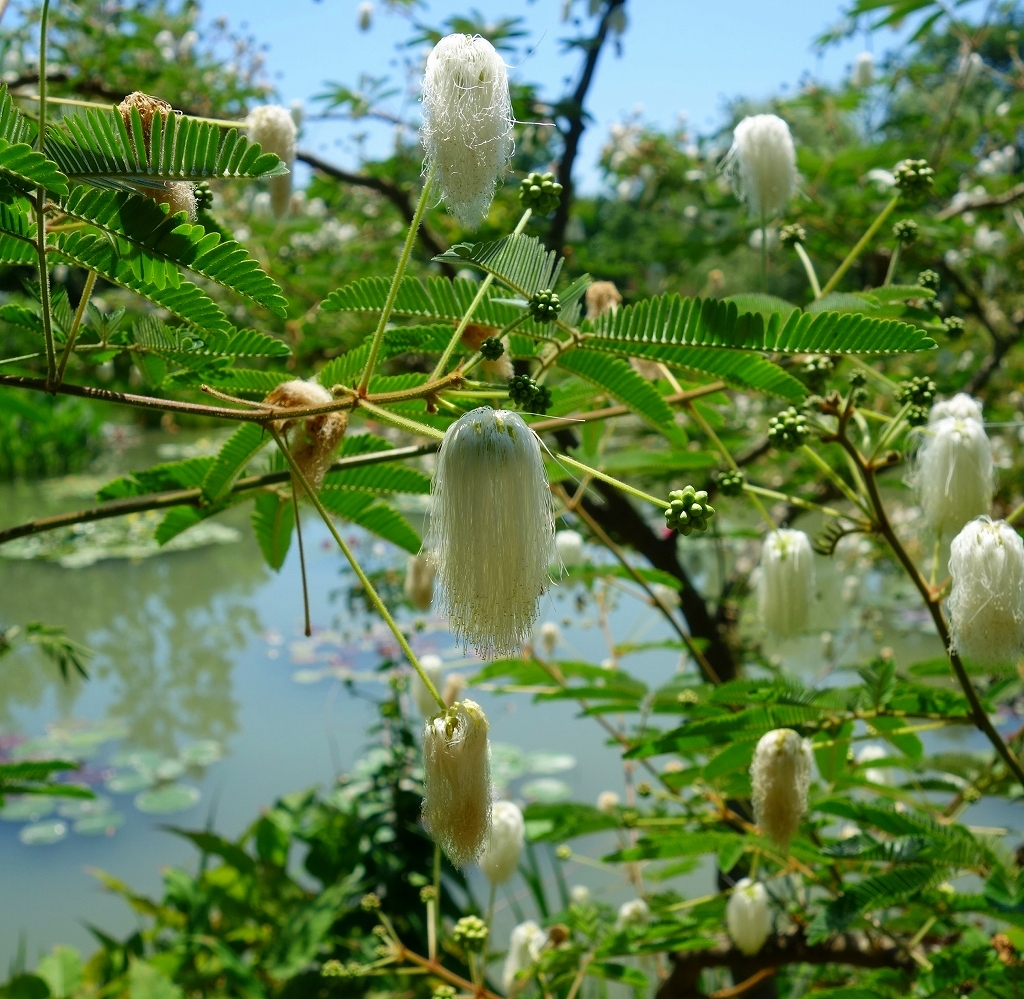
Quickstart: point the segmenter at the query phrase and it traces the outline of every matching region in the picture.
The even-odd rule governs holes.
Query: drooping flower
[[[507,954],[503,969],[502,982],[506,992],[511,991],[518,975],[536,963],[547,940],[547,935],[536,922],[530,920],[517,925],[512,931]]]
[[[738,197],[746,202],[752,216],[761,219],[774,217],[784,211],[795,188],[797,178],[795,148],[788,124],[776,115],[762,114],[744,118],[734,129],[734,139],[725,164]]]
[[[482,871],[492,885],[503,884],[511,878],[517,869],[525,835],[525,822],[521,811],[517,805],[510,801],[499,801],[493,804],[490,833],[484,851],[478,862]]]
[[[474,228],[485,218],[493,198],[497,182],[509,166],[513,148],[513,121],[506,67],[493,45],[482,37],[457,33],[441,38],[427,58],[422,97],[424,117],[420,139],[426,152],[426,169],[435,168],[437,182],[448,210],[464,226]]]
[[[574,905],[586,905],[591,899],[591,891],[586,885],[574,885],[570,890],[570,896],[571,900]]]
[[[559,626],[554,622],[545,622],[541,625],[540,632],[540,639],[545,653],[549,659],[554,653],[561,639],[561,632]]]
[[[989,513],[993,492],[993,466],[991,445],[982,424],[972,417],[944,416],[929,424],[917,456],[915,475],[922,509],[929,528],[947,533],[956,533],[971,519]],[[960,405],[966,412],[971,401],[965,396]],[[948,405],[958,402],[953,399]]]
[[[607,313],[615,314],[622,301],[622,296],[613,282],[609,281],[596,281],[589,285],[585,294],[585,300],[587,308],[587,318],[593,320]]]
[[[248,116],[247,125],[250,139],[260,145],[264,152],[276,154],[289,170],[288,174],[270,178],[269,187],[273,212],[279,218],[286,215],[290,206],[292,186],[292,174],[295,158],[296,136],[296,125],[291,113],[286,108],[276,105],[263,105],[253,109]]]
[[[576,531],[569,529],[556,532],[554,540],[556,551],[563,565],[567,568],[572,568],[583,563],[583,550],[584,542],[582,536]]]
[[[762,883],[753,881],[749,878],[744,878],[737,882],[729,899],[726,910],[726,919],[729,936],[740,951],[747,956],[753,956],[760,951],[772,930],[772,920],[769,908],[767,891]]]
[[[810,540],[804,532],[788,529],[779,529],[767,535],[762,546],[758,584],[758,606],[760,619],[765,626],[780,637],[789,637],[801,631],[806,626],[815,586],[814,562]]]
[[[984,664],[1014,663],[1024,651],[1024,540],[1010,525],[984,516],[968,523],[952,542],[949,567],[952,578],[952,589],[948,600],[953,648],[968,659]]]
[[[467,684],[464,676],[460,673],[456,672],[452,672],[446,677],[443,689],[441,692],[442,699],[447,707],[450,707],[458,701]]]
[[[432,485],[432,501],[427,548],[438,573],[444,606],[455,634],[485,657],[513,654],[532,633],[540,596],[548,584],[554,541],[552,503],[538,437],[516,413],[482,407],[465,414],[447,430],[439,452]]]
[[[374,4],[368,0],[364,0],[364,2],[360,3],[357,9],[357,23],[360,30],[365,32],[369,30],[372,26],[374,11]]]
[[[407,568],[404,584],[404,594],[414,608],[422,612],[430,610],[433,598],[433,586],[436,570],[432,561],[421,554],[408,557]]]
[[[753,789],[752,798],[756,823],[766,835],[779,845],[787,849],[807,809],[807,796],[811,776],[813,757],[810,742],[791,729],[775,729],[766,734],[758,741],[750,771]]]
[[[425,718],[429,718],[438,713],[440,707],[418,673],[414,672],[411,681],[411,694],[419,712]],[[427,654],[420,657],[419,661],[421,666],[436,689],[440,691],[444,670],[442,660],[437,655]]]
[[[864,88],[870,87],[874,81],[874,57],[871,52],[863,51],[855,57],[852,79],[854,86]]]
[[[620,931],[631,926],[644,926],[650,919],[650,910],[646,902],[642,899],[633,899],[622,904],[619,908],[615,928]]]
[[[347,428],[348,414],[344,409],[294,420],[282,419],[275,422],[275,429],[287,437],[292,457],[313,489],[319,491],[335,451]],[[282,383],[269,393],[265,400],[268,404],[288,409],[321,406],[335,402],[331,393],[316,382],[297,379]]]
[[[606,814],[614,813],[620,802],[620,796],[614,791],[607,790],[602,792],[598,796],[596,806],[598,810]]]
[[[982,404],[965,393],[958,393],[952,399],[936,402],[932,407],[929,414],[929,423],[934,424],[944,418],[953,417],[961,419],[972,419],[979,423],[983,423]]]
[[[474,861],[484,847],[491,825],[492,790],[490,772],[489,726],[483,710],[474,701],[464,700],[425,722],[423,741],[424,792],[422,809],[425,827],[456,867],[462,867]]]

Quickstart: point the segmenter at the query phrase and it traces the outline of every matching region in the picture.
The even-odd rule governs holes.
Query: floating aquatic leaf
[[[558,779],[545,777],[530,781],[521,788],[521,792],[525,800],[545,804],[555,804],[571,799],[572,791],[569,785]]]
[[[521,749],[513,744],[499,743],[492,743],[491,750],[491,758],[492,778],[497,787],[505,787],[510,781],[522,776],[525,771],[524,766],[524,755]]]
[[[196,788],[189,785],[176,784],[141,792],[134,800],[135,807],[143,812],[151,814],[168,814],[186,810],[194,806],[201,799],[201,792]]]
[[[56,805],[55,800],[50,797],[34,795],[28,795],[21,797],[8,797],[7,802],[0,811],[0,819],[17,822],[33,822],[52,813]]]
[[[155,770],[165,758],[160,753],[149,750],[130,750],[117,754],[111,758],[111,763],[118,767],[128,767],[140,772]]]
[[[113,811],[107,811],[99,814],[86,816],[76,821],[73,828],[75,833],[82,835],[112,835],[125,821],[124,813]]]
[[[66,837],[68,829],[66,823],[62,821],[46,821],[29,825],[22,828],[19,834],[20,841],[26,845],[47,845],[59,842]]]
[[[77,820],[95,816],[108,812],[111,808],[112,802],[110,798],[101,795],[91,799],[72,799],[59,804],[58,813],[61,817],[72,820]]]
[[[106,781],[105,785],[106,789],[115,794],[125,794],[134,793],[149,787],[153,784],[155,779],[152,771],[143,772],[133,771],[116,774]]]
[[[184,747],[178,757],[187,765],[203,767],[208,766],[222,758],[222,749],[221,744],[213,740],[202,740],[190,744]]]
[[[154,775],[158,781],[170,781],[177,780],[185,772],[186,766],[180,759],[165,759],[155,768]]]
[[[573,769],[576,765],[576,759],[572,755],[547,752],[532,752],[526,758],[526,770],[531,773],[548,775],[563,772]]]
[[[10,753],[13,761],[65,759],[71,756],[77,756],[59,740],[52,738],[38,738],[27,740],[15,746]]]
[[[296,671],[292,675],[292,680],[298,684],[307,685],[316,683],[323,679],[328,675],[328,671],[324,670],[306,669],[301,669]]]

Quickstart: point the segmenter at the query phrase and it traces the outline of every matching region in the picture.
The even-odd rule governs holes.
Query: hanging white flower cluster
[[[786,849],[799,827],[800,822],[807,809],[807,798],[812,769],[813,757],[810,742],[791,729],[777,729],[767,733],[758,741],[750,771],[753,789],[752,798],[756,823],[767,836]]]
[[[993,492],[993,462],[990,442],[984,430],[980,403],[962,392],[950,400],[937,403],[933,406],[919,451],[913,476],[919,491],[920,502],[928,526],[934,530],[946,533],[956,533],[971,519],[989,513]]]
[[[650,920],[650,908],[643,899],[635,899],[626,902],[621,905],[618,911],[615,928],[620,931],[630,927],[637,927],[645,925]]]
[[[561,640],[561,631],[557,623],[548,621],[542,624],[540,630],[540,641],[546,655],[549,659],[554,654]]]
[[[422,612],[429,611],[432,605],[433,595],[433,587],[436,571],[434,564],[423,554],[410,556],[407,561],[407,568],[404,584],[404,592],[411,605],[417,610]]]
[[[749,878],[744,878],[737,882],[729,899],[726,909],[726,919],[729,936],[738,949],[747,956],[753,956],[760,951],[772,930],[772,922],[767,891],[762,883],[753,881]]]
[[[513,121],[506,66],[490,42],[481,37],[457,33],[441,38],[427,58],[422,97],[424,117],[420,139],[426,152],[426,169],[435,168],[437,182],[448,210],[464,226],[474,228],[485,218],[493,198],[497,180],[508,170],[513,150]]]
[[[795,147],[788,124],[776,115],[763,114],[744,118],[734,129],[733,144],[723,165],[729,176],[737,196],[747,203],[751,216],[760,219],[769,219],[784,212],[795,189],[797,180]]]
[[[506,994],[512,990],[518,975],[529,968],[539,960],[541,952],[547,940],[547,933],[535,922],[530,920],[519,924],[512,931],[502,976],[502,983]]]
[[[279,218],[286,215],[290,206],[297,131],[294,119],[288,109],[275,105],[265,105],[254,108],[250,113],[246,124],[250,139],[260,145],[264,152],[276,154],[288,168],[289,174],[270,178],[269,187],[273,212]]]
[[[583,553],[584,541],[581,535],[576,531],[567,529],[557,532],[554,539],[556,551],[563,566],[570,569],[583,563],[584,557]]]
[[[429,718],[438,713],[439,705],[418,673],[414,671],[411,682],[411,691],[412,697],[421,715],[425,718]],[[430,680],[436,690],[440,691],[444,672],[443,663],[439,656],[432,654],[425,654],[419,658],[420,665]]]
[[[426,828],[456,867],[463,867],[476,859],[484,847],[491,825],[492,791],[490,771],[489,725],[482,709],[474,701],[464,700],[425,722],[423,738],[424,789],[422,811]]]
[[[815,589],[815,579],[813,553],[809,538],[804,532],[790,529],[779,529],[768,534],[763,542],[759,567],[758,590],[758,606],[760,619],[766,627],[780,637],[788,637],[800,632],[806,626]]]
[[[1024,651],[1024,540],[1010,525],[984,516],[968,523],[952,542],[949,567],[952,578],[952,589],[948,600],[953,648],[968,659],[984,664],[1014,663]]]
[[[874,56],[869,52],[865,51],[856,56],[852,76],[852,81],[854,86],[862,88],[870,87],[874,81]]]
[[[551,496],[538,437],[515,412],[480,407],[462,416],[445,433],[435,468],[427,548],[438,573],[444,606],[455,634],[485,657],[512,654],[531,636],[537,615],[538,599],[549,583],[549,567],[554,551],[554,528]]]
[[[490,832],[485,849],[478,862],[482,871],[492,885],[499,885],[508,881],[516,871],[525,836],[525,823],[521,810],[513,801],[497,801],[493,806]]]
[[[307,417],[301,420],[277,420],[274,429],[287,436],[290,453],[306,479],[315,491],[319,491],[336,449],[347,429],[348,413],[344,409]],[[316,382],[297,379],[282,383],[268,394],[265,403],[284,408],[304,408],[327,405],[335,401],[330,392]]]

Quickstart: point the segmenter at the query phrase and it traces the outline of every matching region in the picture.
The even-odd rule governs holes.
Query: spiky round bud
[[[553,173],[530,172],[520,185],[519,195],[520,204],[523,210],[532,209],[534,213],[540,216],[547,216],[559,206],[563,186],[557,182]]]
[[[867,382],[867,378],[866,374],[860,371],[852,371],[848,378],[849,383],[852,388],[862,388],[866,386]]]
[[[928,423],[929,417],[929,410],[927,406],[917,405],[911,405],[906,412],[905,418],[909,426],[914,427],[922,426]]]
[[[753,881],[749,878],[744,878],[737,882],[729,899],[726,909],[726,922],[729,935],[736,947],[745,955],[752,956],[760,951],[772,930],[772,922],[767,891],[762,883]]]
[[[425,722],[423,741],[424,792],[422,810],[425,827],[456,867],[462,867],[474,861],[483,849],[490,830],[492,794],[487,719],[479,705],[466,699]]]
[[[543,324],[554,322],[558,317],[561,310],[561,304],[558,295],[550,290],[541,290],[533,295],[529,303],[529,311],[532,318],[537,322]]]
[[[584,543],[582,536],[574,530],[563,530],[557,532],[555,536],[555,547],[562,564],[568,569],[582,564]]]
[[[897,401],[904,405],[908,403],[921,407],[927,407],[931,405],[938,391],[936,383],[931,379],[925,376],[917,376],[901,383],[897,392]]]
[[[917,280],[917,284],[921,287],[936,291],[940,288],[941,279],[939,274],[935,271],[931,269],[925,269],[919,273]]]
[[[433,595],[433,586],[436,570],[434,564],[422,554],[408,557],[406,574],[404,582],[404,594],[413,608],[422,612],[429,611],[432,605]]]
[[[943,319],[942,324],[945,332],[948,337],[953,340],[960,338],[963,334],[965,330],[965,322],[961,317],[955,316],[950,316]]]
[[[561,844],[556,848],[555,853],[557,858],[564,861],[571,859],[572,855],[572,849],[566,844]]]
[[[505,346],[500,337],[486,337],[480,345],[479,351],[484,359],[490,361],[496,361],[504,355],[505,351]]]
[[[993,462],[990,442],[981,423],[974,419],[947,416],[929,424],[917,457],[915,478],[927,524],[933,529],[949,534],[959,532],[968,521],[989,512],[993,493]]]
[[[516,871],[525,836],[525,824],[521,810],[514,802],[502,800],[493,804],[490,831],[486,845],[478,863],[485,876],[492,885],[499,885],[508,881]]]
[[[379,896],[374,893],[367,893],[362,898],[360,904],[362,909],[367,912],[376,911],[381,908],[381,902]]]
[[[954,417],[960,419],[973,420],[979,423],[983,423],[983,413],[981,404],[966,393],[958,393],[952,399],[940,401],[932,406],[929,419],[930,423],[936,423],[943,418]]]
[[[813,554],[810,540],[804,532],[790,529],[779,529],[768,534],[763,541],[759,568],[758,589],[758,606],[761,622],[771,631],[783,638],[796,634],[805,628],[814,594],[815,582]]]
[[[250,113],[246,123],[250,139],[260,145],[264,151],[278,156],[289,172],[281,176],[273,177],[268,181],[273,213],[278,218],[284,217],[289,211],[292,189],[292,172],[294,167],[297,131],[293,116],[288,109],[277,105],[265,105],[254,108]]]
[[[738,197],[747,203],[751,216],[757,219],[773,217],[784,211],[795,188],[797,179],[795,149],[788,124],[776,115],[762,114],[745,118],[735,127],[732,146],[724,164]]]
[[[551,404],[552,399],[550,390],[546,386],[538,385],[529,375],[517,375],[508,380],[508,394],[513,403],[525,411],[543,414]]]
[[[479,917],[470,915],[459,919],[453,930],[453,938],[455,943],[463,947],[466,951],[478,953],[483,951],[486,945],[488,930],[487,924]]]
[[[437,702],[417,672],[413,672],[411,683],[411,693],[415,704],[421,715],[426,719],[438,713],[440,709]],[[444,673],[443,661],[439,657],[433,654],[426,654],[419,658],[420,665],[430,680],[436,690],[440,690]]]
[[[797,244],[802,244],[806,242],[806,230],[799,224],[794,223],[782,227],[779,232],[779,238],[782,245],[786,247],[791,247]]]
[[[441,984],[434,987],[432,994],[433,999],[453,999],[457,995],[457,991],[453,986]]]
[[[321,970],[322,977],[331,977],[344,978],[349,976],[344,965],[336,959],[331,959],[323,963]]]
[[[985,515],[968,523],[952,542],[949,563],[953,586],[948,601],[953,646],[961,655],[981,664],[1015,663],[1024,650],[1024,541],[1014,529],[1003,521],[994,521]]]
[[[745,482],[745,477],[742,471],[729,469],[716,473],[715,479],[718,489],[723,495],[732,498],[743,494]]]
[[[511,992],[516,983],[517,977],[537,962],[547,940],[547,935],[536,922],[529,920],[518,925],[512,930],[502,976],[502,983],[506,993]]]
[[[808,385],[814,392],[819,392],[834,372],[834,364],[830,356],[825,355],[808,359],[801,365],[800,372]]]
[[[916,242],[920,234],[920,230],[918,224],[913,219],[904,219],[895,223],[892,230],[894,237],[905,246],[909,246]]]
[[[514,654],[533,631],[539,598],[549,583],[549,568],[554,552],[554,528],[551,497],[539,439],[517,413],[480,407],[464,415],[447,430],[439,452],[432,485],[432,501],[427,546],[438,575],[451,628],[464,643],[473,645],[484,656]]]
[[[653,792],[652,786],[648,782],[644,781],[638,783],[636,786],[636,791],[639,796],[645,798],[650,796]]]
[[[896,164],[893,170],[896,185],[905,196],[912,199],[919,199],[930,193],[934,185],[934,171],[924,159],[906,159]]]
[[[708,493],[704,490],[697,491],[691,484],[680,490],[674,490],[669,493],[669,506],[664,513],[667,527],[671,530],[677,530],[686,537],[695,530],[702,532],[707,529],[708,523],[715,513],[714,509],[708,502]]]
[[[782,728],[768,732],[758,741],[750,771],[753,791],[752,798],[756,823],[764,833],[777,844],[787,849],[807,809],[807,796],[812,771],[813,755],[810,742],[791,729]]]
[[[806,442],[811,432],[805,417],[799,413],[794,407],[790,407],[769,420],[767,436],[770,445],[778,450],[790,452],[795,450]]]
[[[438,896],[437,889],[432,885],[426,885],[420,889],[420,900],[425,903],[436,901]]]
[[[282,419],[275,421],[275,429],[286,437],[292,457],[306,479],[315,491],[319,491],[336,449],[347,429],[348,411],[336,410],[298,420]],[[331,392],[315,382],[296,379],[279,384],[264,400],[267,404],[285,409],[311,408],[328,405],[335,402]]]
[[[513,121],[506,66],[490,42],[479,36],[456,33],[442,38],[433,48],[426,62],[422,100],[424,119],[420,135],[426,154],[426,170],[436,169],[436,180],[448,210],[464,226],[474,228],[485,218],[492,202],[497,182],[508,168],[513,150]]]
[[[204,181],[194,185],[194,194],[197,211],[210,211],[213,205],[214,195],[209,183]]]

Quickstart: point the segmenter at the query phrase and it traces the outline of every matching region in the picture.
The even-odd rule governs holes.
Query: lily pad
[[[116,754],[110,761],[115,767],[128,767],[138,771],[153,771],[165,758],[162,754],[149,750],[131,750]]]
[[[76,821],[73,828],[75,833],[82,835],[112,835],[125,821],[125,816],[122,812],[109,811],[87,816]]]
[[[20,841],[26,845],[47,845],[59,842],[66,837],[68,829],[67,824],[62,821],[51,820],[28,825],[22,828],[19,834]]]
[[[157,766],[154,772],[155,776],[158,781],[171,781],[176,780],[185,773],[186,766],[180,759],[165,759]]]
[[[223,752],[219,742],[212,740],[202,740],[190,744],[184,747],[178,757],[187,765],[203,767],[208,766],[222,758]]]
[[[576,759],[572,755],[547,752],[533,752],[526,757],[526,768],[530,773],[547,775],[559,773],[573,769],[576,765]]]
[[[73,799],[61,803],[58,808],[58,813],[61,817],[72,820],[78,820],[103,814],[110,810],[112,803],[111,799],[105,796],[98,796],[92,799]]]
[[[0,811],[0,819],[17,822],[35,822],[53,812],[57,804],[52,797],[36,795],[27,795],[19,798],[9,797],[6,804]]]
[[[155,779],[152,772],[125,771],[114,775],[106,781],[105,786],[108,791],[117,794],[126,794],[138,792],[153,785]]]
[[[527,801],[545,804],[555,804],[569,800],[573,794],[569,785],[562,781],[554,778],[544,777],[529,782],[521,787],[521,793]]]
[[[194,806],[201,799],[201,793],[198,788],[188,785],[175,784],[146,791],[137,795],[134,801],[135,807],[144,813],[153,814],[168,814],[186,810]]]
[[[497,786],[504,787],[511,781],[520,777],[525,773],[524,755],[521,749],[513,744],[501,743],[493,743],[491,749],[491,759],[492,779]]]

